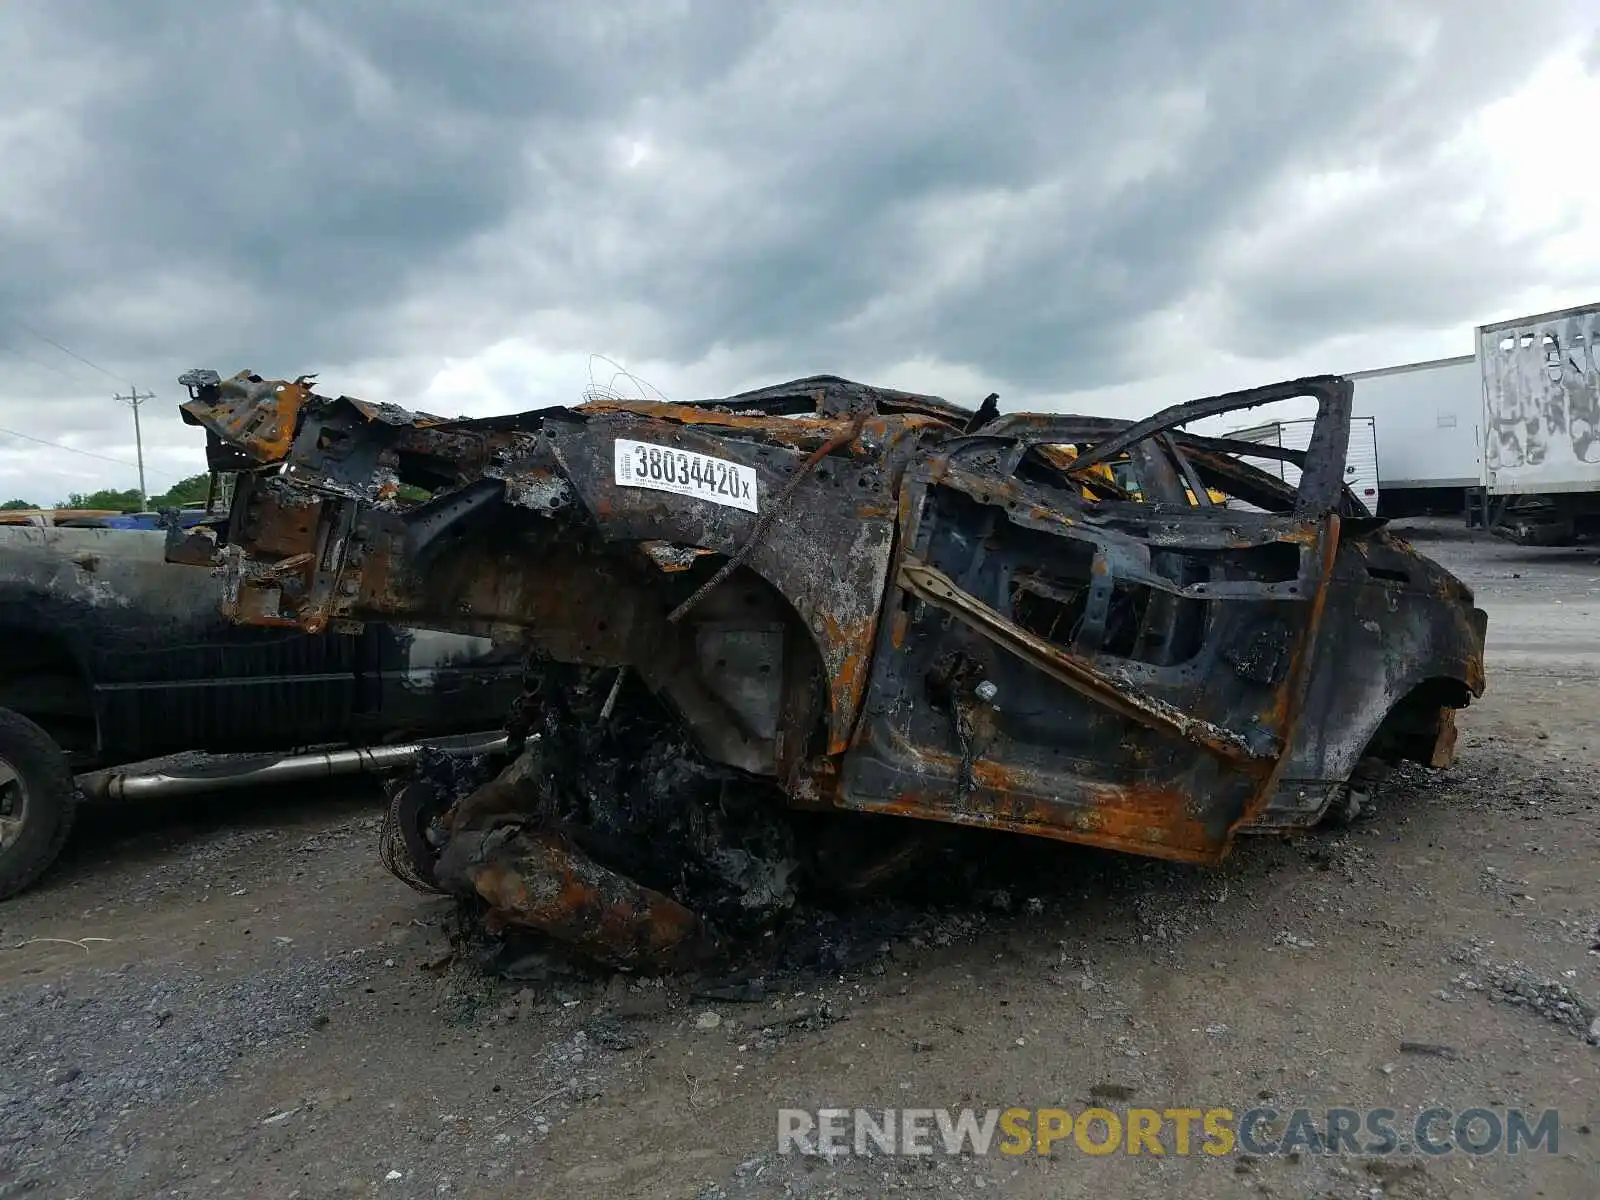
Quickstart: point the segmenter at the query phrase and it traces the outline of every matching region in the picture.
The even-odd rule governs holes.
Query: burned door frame
[[[867,692],[837,792],[842,807],[1016,830],[1181,860],[1215,862],[1269,802],[1288,755],[1313,669],[1326,592],[1344,519],[1355,512],[1342,482],[1352,386],[1328,375],[1190,402],[1137,422],[1030,415],[1002,418],[951,442],[909,471],[902,487],[896,554]],[[1173,432],[1188,421],[1300,396],[1315,397],[1319,410],[1308,450],[1281,452],[1303,466],[1298,489],[1282,486],[1232,459],[1232,443]],[[1067,560],[1080,575],[1071,597],[1046,580],[1038,586],[1075,608],[1072,635],[1064,642],[1020,622],[1012,591],[1024,562],[1042,569]],[[1107,650],[1107,624],[1117,594],[1140,596],[1138,653]],[[1091,469],[1126,456],[1139,472],[1143,499],[1132,501]],[[1215,484],[1267,511],[1214,508],[1207,488]],[[1077,455],[1063,468],[1037,452],[1047,446],[1074,446]]]

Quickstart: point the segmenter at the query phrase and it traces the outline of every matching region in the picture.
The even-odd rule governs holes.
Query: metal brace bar
[[[946,575],[925,563],[909,559],[903,562],[898,575],[900,586],[958,618],[1004,648],[1083,695],[1140,724],[1181,737],[1220,758],[1238,765],[1277,758],[1282,750],[1282,742],[1273,736],[1270,746],[1250,744],[1243,735],[1186,714],[1166,702],[1139,692],[1074,655],[1066,654],[958,588]]]

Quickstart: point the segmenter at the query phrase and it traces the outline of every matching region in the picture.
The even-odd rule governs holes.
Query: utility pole
[[[136,454],[138,469],[138,480],[140,503],[140,511],[144,510],[148,502],[142,453],[142,439],[140,427],[139,409],[143,402],[153,398],[153,393],[145,393],[141,395],[137,387],[132,386],[131,395],[125,396],[118,394],[114,395],[114,400],[129,405],[133,412],[136,440]]]

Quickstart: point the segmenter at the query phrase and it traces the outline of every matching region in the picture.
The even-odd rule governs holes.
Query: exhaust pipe
[[[390,745],[314,752],[285,756],[211,756],[177,765],[166,759],[78,775],[76,783],[88,798],[96,800],[139,800],[205,793],[222,789],[324,779],[339,776],[387,771],[409,766],[425,746],[455,754],[481,754],[504,750],[508,740],[504,731]]]

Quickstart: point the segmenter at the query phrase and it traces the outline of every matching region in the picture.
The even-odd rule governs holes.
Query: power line
[[[81,355],[17,318],[12,317],[13,323],[70,357],[119,383],[130,383],[128,381]]]
[[[6,428],[0,428],[0,434],[22,439],[56,449],[62,450],[113,463],[127,467],[135,465],[124,460],[108,456],[47,440]]]
[[[22,361],[39,368],[50,371],[64,378],[71,378],[65,370],[53,364],[44,362],[29,355],[4,342],[0,342],[0,351],[10,354]]]

